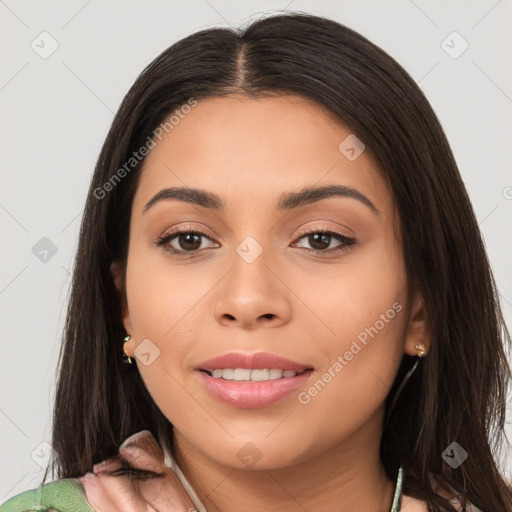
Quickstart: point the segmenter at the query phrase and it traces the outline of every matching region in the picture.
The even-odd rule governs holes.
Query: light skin
[[[422,297],[415,293],[410,301],[401,245],[395,227],[399,225],[390,189],[368,147],[352,162],[337,147],[352,131],[320,106],[298,96],[282,96],[255,100],[238,96],[202,100],[152,149],[145,162],[132,207],[127,265],[117,262],[111,267],[124,309],[123,325],[132,338],[124,347],[130,356],[145,339],[154,354],[157,346],[160,354],[147,366],[136,358],[137,366],[152,397],[174,427],[177,462],[209,511],[272,510],[362,510],[389,512],[395,483],[386,477],[379,456],[385,400],[404,354],[417,355],[416,345],[421,341],[428,353],[429,341]],[[203,386],[195,369],[201,361],[232,351],[249,352],[265,351],[312,366],[315,370],[302,391],[307,391],[351,346],[361,332],[377,323],[395,303],[403,308],[381,328],[343,368],[306,405],[299,402],[296,392],[269,406],[253,409],[236,408],[217,401]],[[366,198],[333,196],[289,210],[275,211],[284,194],[327,185],[348,187]],[[152,200],[159,192],[172,187],[189,187],[215,194],[224,202],[224,209],[212,209],[176,199]],[[249,264],[235,250],[248,235],[263,249],[259,257]],[[179,227],[205,234],[196,241],[177,236],[158,247],[157,241]],[[333,235],[318,241],[300,231],[305,228],[312,234],[333,231],[356,241],[347,246]],[[260,459],[250,467],[241,456],[252,442]],[[404,496],[403,510],[427,510],[421,503]],[[182,250],[182,259],[165,249]]]

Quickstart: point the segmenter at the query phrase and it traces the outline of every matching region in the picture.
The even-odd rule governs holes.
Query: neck
[[[268,470],[240,469],[219,464],[199,451],[175,429],[175,459],[208,512],[227,512],[273,510],[284,512],[311,510],[338,511],[364,510],[370,512],[390,512],[396,482],[387,479],[379,457],[380,432],[375,432],[376,423],[368,424],[315,457],[302,462]]]

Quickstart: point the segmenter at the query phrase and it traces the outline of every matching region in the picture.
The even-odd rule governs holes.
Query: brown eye
[[[156,245],[163,248],[174,255],[179,256],[189,257],[209,247],[203,247],[203,241],[211,239],[204,233],[186,228],[181,228],[167,234],[165,234],[157,240]]]
[[[193,233],[188,234],[180,234],[175,237],[181,249],[188,251],[198,250],[201,245],[201,235]]]
[[[321,233],[314,234],[308,235],[308,241],[314,250],[321,250],[328,249],[332,238],[330,235]]]
[[[327,230],[317,230],[302,231],[300,240],[305,240],[310,247],[298,246],[298,247],[321,254],[330,254],[340,252],[355,244],[356,240],[338,232]],[[332,243],[337,241],[337,246],[329,247]]]

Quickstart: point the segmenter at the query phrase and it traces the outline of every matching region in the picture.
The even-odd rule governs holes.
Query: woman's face
[[[125,283],[119,266],[113,268],[117,286],[126,299],[124,326],[133,339],[126,351],[135,355],[140,373],[156,404],[174,426],[177,440],[203,456],[226,466],[245,468],[257,463],[257,469],[284,467],[309,460],[336,446],[345,445],[346,453],[359,453],[380,438],[384,404],[404,352],[415,356],[414,345],[422,339],[421,299],[407,304],[407,284],[400,242],[395,238],[393,197],[372,156],[346,127],[313,102],[291,95],[258,100],[232,96],[199,101],[153,148],[146,159],[133,204]],[[180,199],[173,196],[172,189],[195,188],[202,193],[183,193]],[[301,190],[331,187],[331,194],[311,192],[299,197]],[[231,353],[243,357],[206,362]],[[176,235],[176,229],[194,233]],[[279,370],[296,370],[283,375]]]

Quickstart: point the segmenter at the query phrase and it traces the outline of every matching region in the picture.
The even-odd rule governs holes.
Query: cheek
[[[203,268],[199,270],[192,265],[180,265],[170,262],[157,251],[136,247],[131,250],[128,261],[126,281],[129,314],[133,337],[135,341],[135,352],[138,369],[153,399],[172,423],[182,424],[174,415],[180,415],[191,408],[190,394],[184,390],[183,384],[189,375],[192,363],[186,365],[190,358],[191,349],[200,341],[199,333],[204,333],[205,314],[204,307],[204,299],[212,289],[219,278],[219,272]]]
[[[182,340],[181,332],[193,330],[201,320],[198,314],[201,308],[200,300],[213,288],[219,274],[213,274],[203,267],[189,264],[179,264],[167,257],[163,249],[146,248],[140,240],[130,252],[127,269],[127,287],[128,307],[135,338],[140,339],[144,337],[154,339],[163,349],[170,344],[176,349],[176,341]]]
[[[331,268],[325,275],[317,273],[305,282],[299,293],[308,298],[308,303],[317,313],[323,327],[316,337],[316,349],[322,356],[322,364],[315,381],[298,399],[308,409],[307,416],[321,415],[330,405],[334,407],[324,426],[331,425],[333,430],[344,424],[348,426],[346,415],[350,410],[352,426],[362,422],[380,406],[389,392],[402,357],[407,322],[406,315],[406,278],[403,266],[393,247],[383,244],[366,252],[362,251],[345,263],[338,265],[334,273]]]
[[[320,321],[319,345],[325,348],[331,355],[345,349],[349,349],[352,340],[357,339],[364,343],[365,339],[379,339],[381,343],[375,343],[374,351],[382,355],[382,351],[389,350],[389,344],[396,343],[402,337],[405,320],[405,304],[407,293],[405,269],[397,251],[385,238],[356,252],[348,253],[340,263],[331,265],[317,265],[315,269],[310,271],[301,270],[300,276],[287,275],[287,279],[294,281],[293,289]]]
[[[384,403],[389,393],[403,355],[404,325],[404,309],[401,303],[382,300],[376,309],[382,312],[382,317],[374,315],[370,309],[362,312],[356,307],[352,315],[336,316],[333,311],[332,323],[337,336],[323,337],[318,341],[322,346],[324,364],[304,389],[298,393],[294,421],[287,424],[287,436],[300,442],[306,431],[312,443],[305,447],[304,453],[297,454],[300,460],[306,460],[312,455],[329,449],[340,440],[352,440],[353,446],[359,446],[370,438],[378,439],[380,435],[379,426],[384,419],[378,415],[384,414]]]

